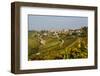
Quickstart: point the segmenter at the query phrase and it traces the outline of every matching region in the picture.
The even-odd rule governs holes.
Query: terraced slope
[[[49,36],[43,37],[45,41],[45,45],[41,44],[38,36],[35,36],[35,34],[31,32],[29,35],[28,42],[28,48],[29,46],[28,51],[28,56],[29,58],[27,59],[32,60],[46,60],[61,59],[71,59],[82,58],[86,58],[88,57],[87,44],[87,37],[70,36],[65,36],[61,38],[47,37]],[[63,39],[64,43],[61,45]]]

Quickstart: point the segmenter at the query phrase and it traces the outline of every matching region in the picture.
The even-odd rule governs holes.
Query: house
[[[81,35],[82,31],[81,29],[77,29],[73,30],[69,30],[69,34],[71,35],[74,34]]]

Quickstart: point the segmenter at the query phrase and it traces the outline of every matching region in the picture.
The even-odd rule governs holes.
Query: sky
[[[59,30],[66,29],[66,30],[71,29],[77,29],[83,26],[88,26],[88,17],[84,17],[74,16],[53,16],[47,15],[49,16],[45,15],[28,15],[28,30],[30,31],[35,30],[39,31],[44,30],[51,30],[51,29],[55,30]]]

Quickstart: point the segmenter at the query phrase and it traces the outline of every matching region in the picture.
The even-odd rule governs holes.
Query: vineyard
[[[83,27],[79,29],[70,30],[64,31],[66,30],[56,31],[43,31],[45,30],[41,31],[28,31],[28,60],[49,60],[64,59],[74,59],[87,58],[88,56],[88,38],[87,31],[88,33],[87,29],[89,28],[85,27]]]

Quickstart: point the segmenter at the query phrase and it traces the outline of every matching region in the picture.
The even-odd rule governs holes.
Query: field
[[[63,30],[57,31],[59,30],[55,31],[51,30],[46,31],[46,30],[38,31],[32,30],[34,31],[28,31],[28,60],[49,60],[64,59],[74,59],[87,58],[88,56],[88,42],[87,27],[82,27],[78,29],[75,29]]]

